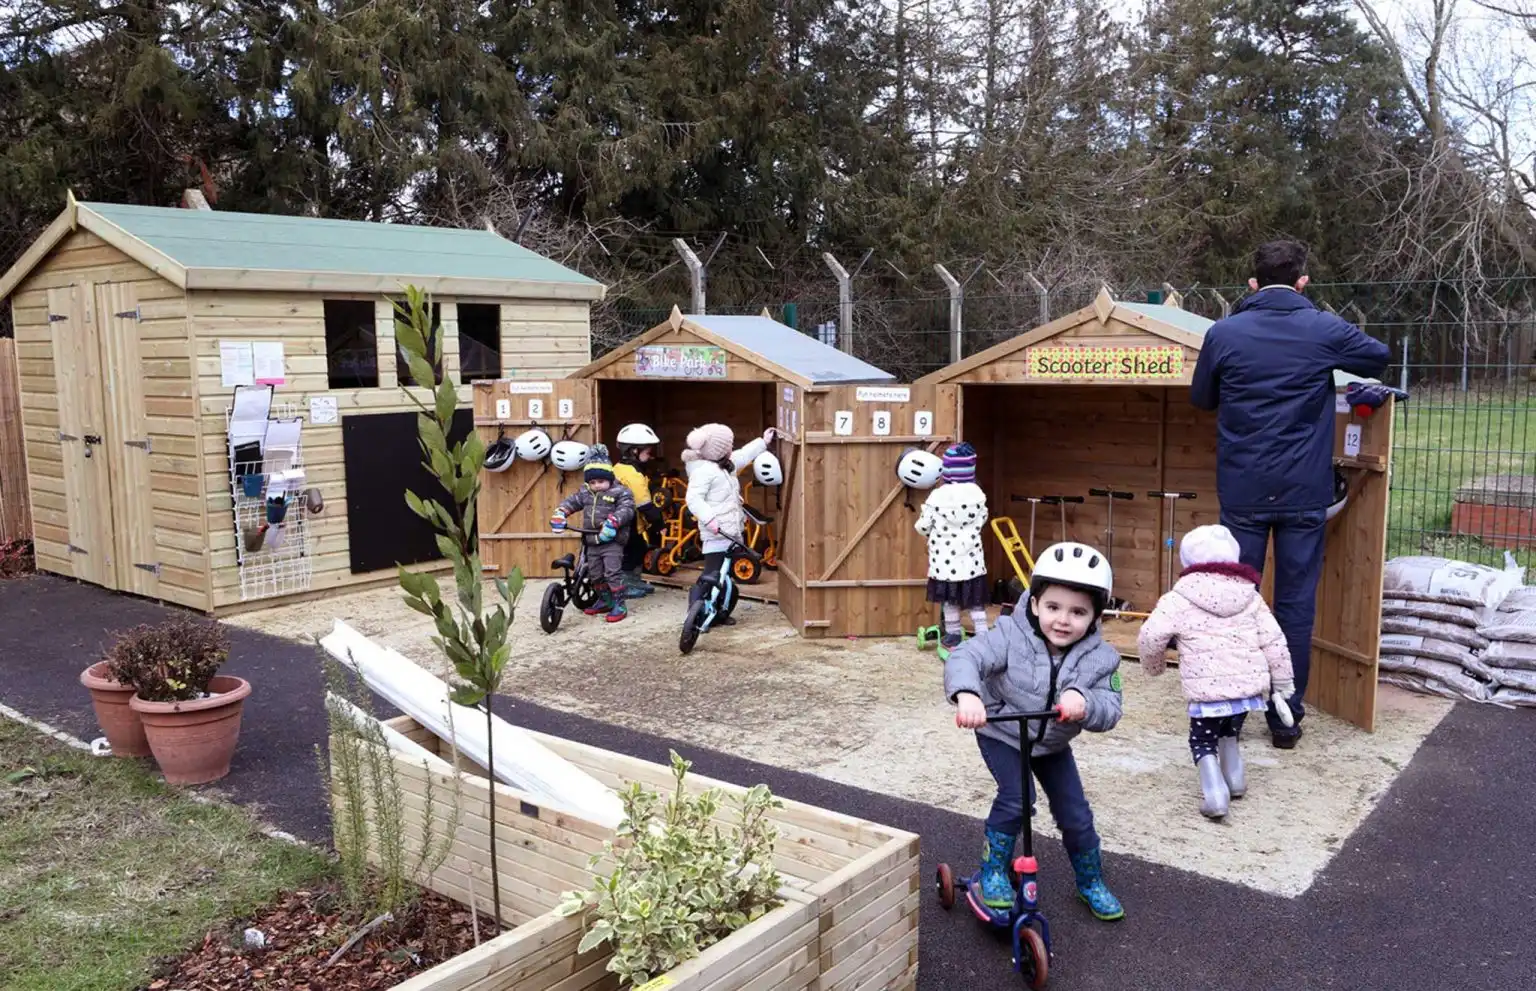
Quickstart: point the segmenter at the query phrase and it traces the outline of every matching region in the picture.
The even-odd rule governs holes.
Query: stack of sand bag
[[[1523,706],[1536,706],[1536,587],[1521,587],[1510,592],[1495,609],[1488,612],[1478,632],[1489,641],[1482,657],[1498,687],[1492,692],[1491,701]]]
[[[1527,627],[1532,642],[1520,644],[1533,649],[1531,665],[1515,675],[1524,698],[1499,694],[1510,689],[1504,678],[1516,669],[1495,669],[1489,655],[1493,645],[1490,632],[1514,626],[1490,624],[1490,619],[1513,592],[1522,591],[1524,571],[1508,553],[1504,570],[1433,556],[1398,557],[1389,562],[1385,572],[1379,664],[1380,681],[1423,693],[1483,702],[1497,701],[1509,704],[1536,704],[1536,626]],[[1516,656],[1505,651],[1500,658]]]

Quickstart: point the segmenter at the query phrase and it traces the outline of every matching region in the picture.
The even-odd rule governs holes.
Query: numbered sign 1
[[[558,400],[558,416],[562,419],[570,419],[574,417],[574,400],[569,398]]]
[[[1345,427],[1344,440],[1344,453],[1346,457],[1357,457],[1360,453],[1361,448],[1362,432],[1361,426],[1357,424],[1350,424]]]
[[[931,436],[933,431],[933,415],[931,411],[923,410],[914,411],[913,420],[913,435],[920,437]]]
[[[528,408],[528,415],[529,419],[541,419],[544,415],[544,401],[541,399],[530,399],[527,404]]]
[[[834,434],[838,436],[851,436],[853,432],[854,416],[853,411],[843,410],[837,410],[834,414]]]
[[[883,410],[878,410],[873,412],[872,419],[872,431],[875,436],[889,436],[891,432],[891,415],[889,411]]]
[[[509,419],[511,416],[511,403],[510,399],[496,399],[495,410],[496,419]]]

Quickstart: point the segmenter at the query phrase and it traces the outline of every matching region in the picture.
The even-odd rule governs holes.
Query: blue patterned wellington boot
[[[1080,899],[1087,904],[1095,917],[1103,921],[1114,921],[1124,917],[1123,907],[1104,882],[1100,848],[1093,849],[1069,856],[1075,873],[1077,889]]]
[[[988,829],[986,833],[987,846],[982,863],[980,883],[983,903],[991,908],[1008,909],[1013,905],[1015,892],[1008,874],[1009,861],[1012,855],[1016,839],[1015,835]]]

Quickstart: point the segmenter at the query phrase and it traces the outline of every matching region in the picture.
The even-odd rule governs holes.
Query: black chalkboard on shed
[[[352,414],[342,418],[343,455],[346,483],[351,573],[357,574],[441,559],[432,527],[409,509],[404,494],[409,490],[424,498],[435,498],[447,505],[447,493],[423,465],[418,438],[416,413]],[[472,409],[456,410],[449,441],[451,445],[465,438],[473,427]]]

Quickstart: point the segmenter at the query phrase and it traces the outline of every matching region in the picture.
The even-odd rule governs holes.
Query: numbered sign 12
[[[838,436],[851,436],[853,432],[854,418],[853,412],[849,410],[836,410],[834,415],[833,433]]]
[[[1361,426],[1357,424],[1350,424],[1345,427],[1344,440],[1344,453],[1346,457],[1357,457],[1360,453],[1361,448],[1362,432]]]

